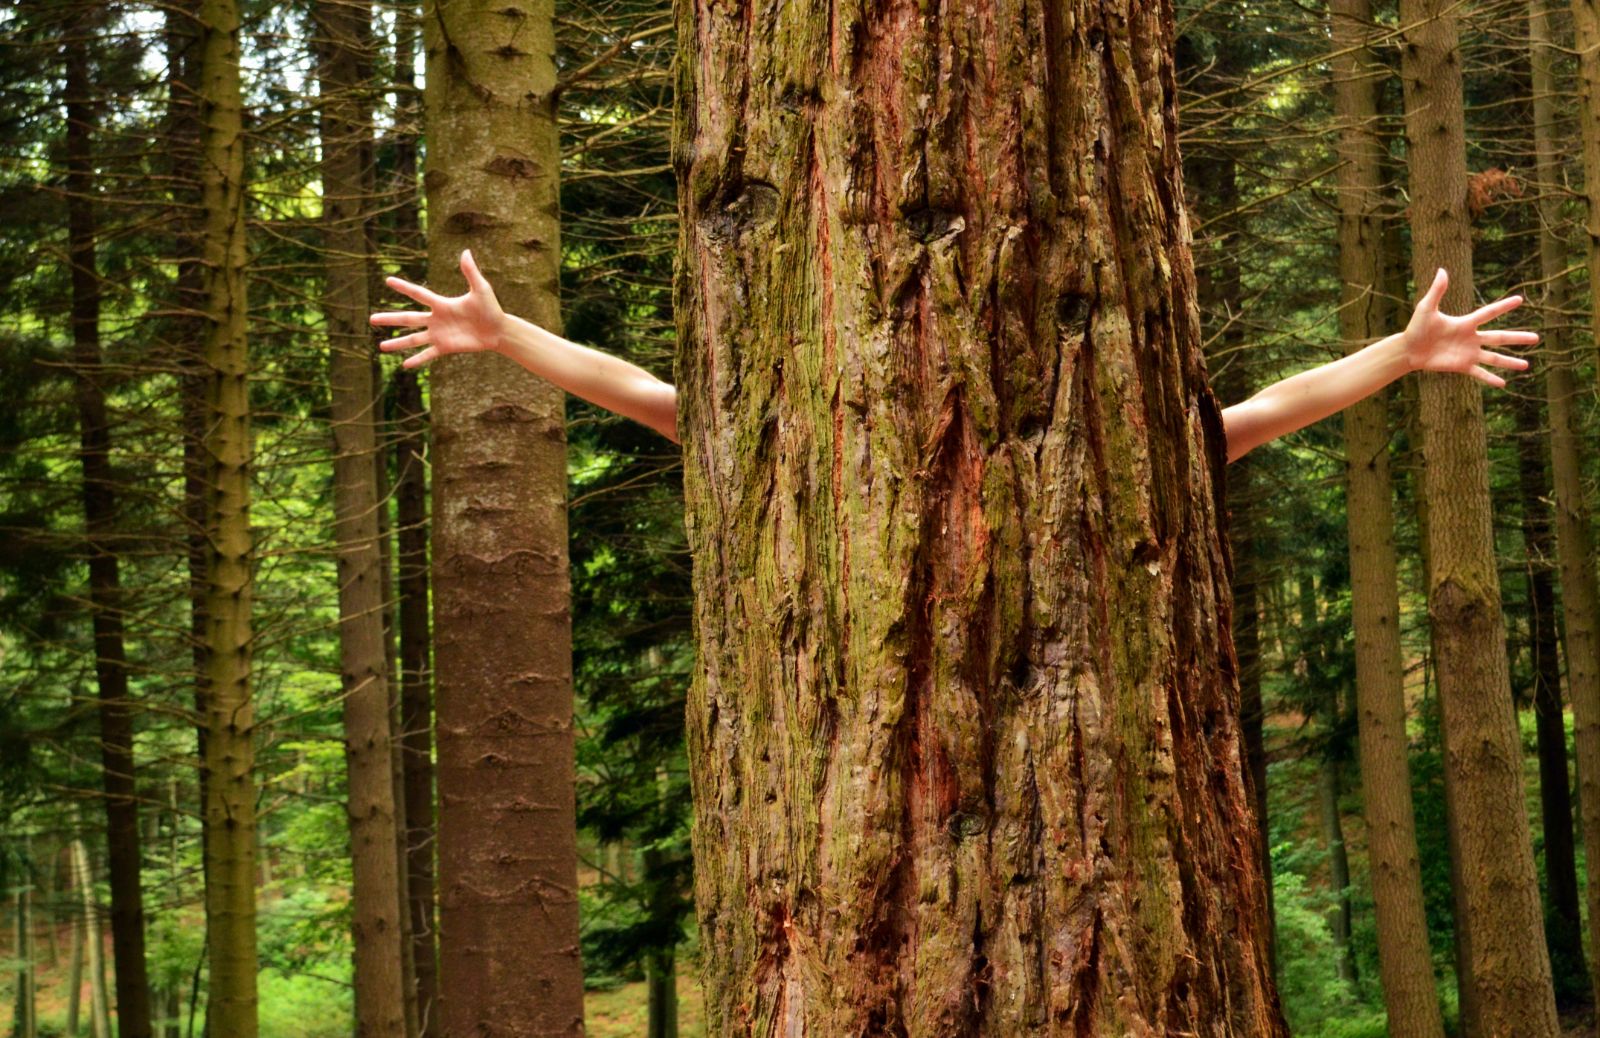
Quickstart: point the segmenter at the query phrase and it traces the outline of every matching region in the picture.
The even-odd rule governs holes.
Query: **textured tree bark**
[[[100,736],[111,901],[110,915],[115,963],[119,1034],[125,1038],[151,1038],[150,994],[146,964],[140,838],[133,751],[134,728],[124,636],[123,599],[116,546],[117,481],[111,465],[111,434],[106,405],[100,335],[101,288],[96,253],[95,178],[91,136],[97,126],[88,45],[97,19],[89,14],[67,36],[65,55],[67,190],[72,299],[71,310],[72,355],[80,430],[80,456],[83,472],[82,488],[89,567],[89,594],[99,701]]]
[[[244,156],[239,64],[239,15],[236,0],[202,0],[198,12],[200,31],[199,103],[202,188],[201,283],[207,321],[203,363],[207,381],[206,418],[200,452],[205,469],[206,552],[204,569],[206,834],[207,918],[210,963],[207,1018],[210,1032],[230,1038],[255,1038],[257,1032],[255,893],[256,822],[251,671],[252,542],[249,521],[251,446],[246,327]]]
[[[1600,863],[1600,588],[1597,584],[1590,508],[1585,493],[1582,472],[1584,445],[1578,433],[1578,387],[1566,341],[1566,256],[1554,232],[1558,216],[1556,199],[1542,195],[1540,254],[1544,282],[1546,382],[1558,555],[1565,633],[1568,690],[1574,717],[1580,821],[1586,860]],[[1573,7],[1583,67],[1582,117],[1589,227],[1600,227],[1600,93],[1600,17],[1591,3],[1575,0]],[[1558,51],[1552,39],[1548,0],[1531,0],[1529,30],[1534,72],[1536,175],[1541,185],[1556,184],[1559,155],[1552,130],[1555,113],[1551,90]],[[1585,893],[1592,950],[1600,950],[1600,877],[1591,869]],[[1591,286],[1600,285],[1600,247],[1591,233],[1587,267]],[[1595,1002],[1600,1005],[1600,969],[1590,969]]]
[[[1205,383],[1177,155],[1169,7],[1145,2],[890,4],[785,5],[773,11],[699,0],[679,5],[681,235],[679,385],[700,656],[687,716],[696,801],[696,873],[710,1033],[767,1035],[1285,1034],[1267,961],[1257,836],[1244,776],[1216,477],[1223,453],[1219,411]]]
[[[334,501],[343,704],[353,878],[352,916],[355,1033],[374,1038],[405,1038],[402,911],[384,615],[383,568],[379,547],[376,423],[378,403],[372,376],[368,286],[364,160],[372,127],[367,106],[371,5],[363,0],[322,0],[314,7],[319,65],[326,288],[323,303],[329,335],[330,415],[334,449]]]
[[[1399,622],[1398,577],[1389,453],[1390,428],[1385,393],[1354,404],[1343,413],[1353,625],[1355,637],[1359,759],[1378,939],[1379,965],[1390,1034],[1400,1038],[1441,1038],[1443,1031],[1428,938],[1411,792]],[[1357,350],[1392,327],[1393,314],[1384,292],[1386,254],[1381,214],[1384,203],[1384,144],[1379,135],[1379,89],[1386,73],[1366,44],[1374,31],[1370,0],[1330,0],[1335,115],[1339,125],[1339,215],[1340,331],[1347,350]]]
[[[578,946],[574,763],[565,502],[566,472],[563,394],[496,355],[437,364],[432,382],[435,647],[438,748],[441,1033],[456,1038],[480,1034],[570,1035],[582,1032],[582,980]],[[559,331],[559,212],[554,50],[551,0],[430,0],[423,17],[427,60],[429,261],[437,288],[459,287],[458,254],[470,244],[505,308]]]
[[[1447,786],[1452,786],[1462,903],[1470,936],[1468,967],[1483,1036],[1555,1036],[1559,1031],[1523,794],[1521,745],[1511,704],[1499,583],[1494,554],[1481,391],[1465,377],[1424,373],[1420,386],[1426,457],[1425,484],[1431,552],[1429,607],[1437,656]],[[1426,285],[1440,265],[1450,270],[1451,284],[1443,305],[1447,312],[1462,313],[1473,308],[1472,246],[1466,203],[1465,131],[1455,8],[1448,0],[1401,0],[1401,22],[1407,26],[1401,49],[1405,98],[1415,282]]]

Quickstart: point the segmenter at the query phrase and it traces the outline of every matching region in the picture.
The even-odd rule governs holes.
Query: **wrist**
[[[1377,354],[1379,360],[1386,372],[1397,378],[1413,371],[1420,370],[1421,366],[1417,359],[1419,351],[1416,350],[1409,330],[1393,334],[1373,344],[1372,348]]]
[[[488,338],[489,350],[509,356],[513,351],[516,335],[514,324],[515,318],[511,315],[501,311],[491,320]]]

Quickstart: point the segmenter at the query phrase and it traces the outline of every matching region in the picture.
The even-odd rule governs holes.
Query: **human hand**
[[[372,325],[380,327],[414,328],[418,330],[381,343],[379,348],[385,352],[424,348],[403,360],[403,367],[410,369],[425,365],[440,355],[499,349],[505,316],[488,281],[478,268],[469,251],[462,252],[460,263],[469,290],[463,296],[447,297],[397,277],[386,278],[388,286],[424,306],[430,310],[374,313],[370,319]]]
[[[1403,335],[1407,363],[1414,370],[1462,373],[1496,388],[1505,386],[1505,379],[1489,370],[1489,366],[1519,371],[1529,368],[1528,360],[1489,351],[1484,348],[1535,344],[1541,339],[1537,333],[1523,330],[1481,330],[1481,326],[1517,308],[1523,301],[1522,296],[1510,296],[1484,306],[1464,316],[1452,316],[1441,313],[1438,308],[1448,286],[1448,274],[1442,267],[1436,274],[1434,281],[1417,305]]]

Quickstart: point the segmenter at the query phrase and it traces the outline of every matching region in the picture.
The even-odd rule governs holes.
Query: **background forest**
[[[0,10],[0,877],[9,924],[0,940],[0,1031],[13,1035],[233,1036],[246,1016],[270,1038],[345,1036],[391,982],[405,998],[400,1034],[437,1035],[439,975],[468,950],[437,940],[436,831],[471,793],[446,765],[455,724],[434,723],[433,643],[474,616],[431,610],[432,379],[377,353],[366,311],[402,307],[382,277],[441,280],[454,252],[432,251],[421,174],[451,117],[427,86],[423,43],[447,53],[420,2],[240,0],[236,93],[214,79],[225,0],[14,0]],[[1412,803],[1426,949],[1447,1030],[1463,1033],[1450,818],[1496,810],[1495,804],[1448,803],[1425,569],[1430,493],[1422,476],[1416,379],[1370,406],[1261,448],[1228,473],[1237,650],[1271,870],[1279,994],[1296,1036],[1390,1034],[1379,958],[1371,800]],[[1600,495],[1592,287],[1600,278],[1600,102],[1600,57],[1587,3],[1485,0],[1457,5],[1476,295],[1526,294],[1517,322],[1545,333],[1531,371],[1485,397],[1494,532],[1525,797],[1556,996],[1570,1033],[1594,1033],[1586,837],[1600,838],[1600,786],[1580,805],[1573,700],[1600,729],[1590,509]],[[1186,191],[1211,379],[1224,403],[1400,327],[1414,297],[1402,63],[1409,24],[1389,2],[1181,2],[1175,15]],[[588,1034],[701,1035],[683,713],[692,660],[690,575],[677,447],[651,431],[569,398],[565,404],[565,501],[576,755],[577,901]],[[554,118],[557,153],[527,159],[559,167],[559,224],[496,254],[497,223],[447,229],[492,256],[542,256],[557,268],[563,334],[673,377],[672,271],[678,235],[672,151],[673,11],[668,0],[556,0],[553,83],[528,83]],[[1406,770],[1364,775],[1362,697],[1377,625],[1398,632]],[[1371,547],[1392,535],[1397,614],[1362,612],[1352,586],[1385,581]],[[373,981],[357,965],[393,929],[397,975]],[[522,854],[516,835],[478,825],[484,853]],[[507,647],[540,634],[479,619]],[[230,150],[217,128],[232,112],[243,147]],[[1352,472],[1385,481],[1358,495]]]

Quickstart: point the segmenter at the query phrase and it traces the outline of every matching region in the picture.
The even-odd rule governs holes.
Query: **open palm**
[[[1530,365],[1527,360],[1492,352],[1485,348],[1536,344],[1539,340],[1538,333],[1522,330],[1483,330],[1481,326],[1517,308],[1523,301],[1522,296],[1508,296],[1462,316],[1452,316],[1440,312],[1439,305],[1448,287],[1448,273],[1440,268],[1432,284],[1417,305],[1404,333],[1408,361],[1412,369],[1466,374],[1490,386],[1503,387],[1506,380],[1489,370],[1490,366],[1522,371]]]
[[[388,277],[385,282],[393,289],[430,309],[426,311],[375,312],[370,319],[373,326],[419,329],[380,344],[382,351],[421,350],[404,359],[403,367],[413,368],[425,365],[440,355],[497,349],[505,320],[504,314],[488,281],[478,268],[469,251],[463,251],[461,267],[469,288],[465,295],[448,297],[397,277]]]

